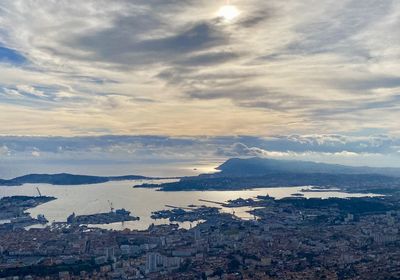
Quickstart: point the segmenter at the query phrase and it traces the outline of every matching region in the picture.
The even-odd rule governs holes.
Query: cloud
[[[41,155],[39,151],[32,151],[32,153],[31,153],[33,157],[40,157]]]
[[[177,64],[180,65],[196,67],[207,65],[212,65],[224,63],[237,59],[239,55],[232,52],[225,52],[221,51],[223,52],[210,52],[192,56],[187,58],[182,59],[178,59]]]
[[[4,146],[0,146],[0,156],[10,156],[11,154],[11,153],[9,149],[6,145],[2,145]]]
[[[179,34],[166,37],[157,38],[155,39],[145,40],[139,43],[139,48],[146,51],[153,52],[160,52],[180,54],[200,50],[205,50],[210,48],[216,46],[220,45],[226,42],[226,39],[223,32],[213,25],[208,23],[197,23],[192,27],[184,31]]]
[[[55,1],[14,0],[1,2],[0,7],[0,121],[3,134],[57,135],[130,134],[173,135],[252,135],[257,136],[347,133],[371,127],[384,130],[393,136],[400,133],[398,123],[400,78],[398,66],[400,37],[399,33],[400,3],[390,0],[297,1],[238,1],[234,3],[241,12],[238,18],[230,23],[219,21],[216,14],[222,4],[216,1],[172,0],[160,1],[96,0],[60,2]]]
[[[288,45],[288,52],[303,53],[307,54],[312,53],[330,52],[339,53],[351,59],[358,56],[363,55],[370,56],[368,48],[356,39],[357,35],[366,31],[368,32],[374,29],[377,21],[384,19],[392,10],[395,6],[393,1],[381,1],[371,0],[361,1],[352,0],[341,2],[339,6],[333,1],[324,1],[321,5],[317,5],[315,13],[310,14],[310,19],[296,26],[299,39],[293,42]],[[347,48],[348,44],[353,44],[353,48]]]
[[[242,143],[234,143],[233,145],[224,149],[220,149],[216,152],[219,154],[231,157],[284,157],[289,155],[290,154],[286,152],[268,151],[260,148],[254,147],[249,147]]]
[[[142,64],[147,64],[168,63],[177,59],[184,54],[188,54],[198,51],[203,51],[222,44],[226,41],[226,36],[220,28],[214,24],[205,22],[198,22],[189,27],[182,28],[171,35],[153,36],[155,37],[142,39],[147,36],[141,35],[145,31],[151,32],[153,28],[157,29],[162,23],[155,19],[152,23],[144,16],[139,17],[119,19],[109,28],[95,32],[92,34],[86,34],[80,37],[74,38],[72,44],[88,52],[79,59],[86,59],[109,62],[123,65],[130,68]],[[63,42],[67,45],[71,45],[71,42]],[[201,56],[197,59],[201,60]],[[207,59],[203,56],[203,60]]]
[[[364,156],[370,155],[369,153],[365,153],[361,154],[354,152],[347,151],[333,152],[320,152],[312,150],[308,150],[300,152],[290,151],[292,150],[282,151],[271,151],[256,147],[249,147],[242,143],[236,143],[232,145],[218,150],[217,154],[223,155],[231,157],[252,157],[275,158],[287,159],[302,158],[304,159],[309,158],[344,158]]]
[[[122,158],[128,154],[141,157],[187,157],[191,158],[200,157],[211,158],[215,156],[233,157],[238,156],[285,157],[317,155],[324,156],[351,157],[359,155],[375,154],[388,155],[396,154],[400,146],[400,138],[383,135],[378,135],[373,137],[337,135],[289,135],[270,137],[266,138],[245,136],[231,137],[188,137],[142,136],[102,136],[80,137],[29,137],[25,136],[17,137],[0,137],[0,144],[3,150],[16,156],[34,152],[38,152],[42,155],[60,155],[61,158],[70,153],[74,156],[84,155],[88,157],[96,155],[102,157],[116,155]]]
[[[17,85],[16,87],[18,91],[31,95],[37,97],[41,98],[46,97],[46,96],[43,91],[37,89],[31,86],[27,85]]]

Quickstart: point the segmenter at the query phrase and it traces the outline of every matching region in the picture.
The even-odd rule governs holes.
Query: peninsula
[[[203,174],[198,176],[181,178],[179,181],[160,184],[143,184],[138,187],[153,188],[157,188],[162,191],[188,191],[195,190],[199,191],[212,190],[235,190],[272,187],[311,186],[339,189],[348,192],[358,192],[391,193],[400,191],[400,169],[390,168],[354,167],[311,162],[297,161],[278,160],[263,158],[257,158],[239,159],[235,158],[228,160],[217,168],[220,172],[212,174]]]

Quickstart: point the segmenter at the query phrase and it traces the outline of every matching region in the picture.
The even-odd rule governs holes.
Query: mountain
[[[302,173],[317,173],[340,174],[373,174],[396,177],[400,177],[400,168],[383,168],[361,167],[356,167],[333,164],[329,164],[305,161],[278,160],[265,158],[251,158],[245,159],[233,158],[228,160],[215,169],[222,171],[217,176],[222,176],[226,175],[238,177],[239,176],[247,176],[262,175],[279,172]]]
[[[236,190],[252,188],[273,187],[304,186],[309,185],[323,187],[333,187],[352,192],[366,192],[387,193],[400,191],[400,169],[390,168],[351,167],[347,166],[301,161],[292,161],[257,158],[242,159],[234,158],[228,160],[217,168],[220,172],[212,174],[204,174],[194,177],[186,177],[176,182],[166,183],[159,185],[145,184],[141,187],[153,187],[165,191],[210,190]]]
[[[76,175],[64,173],[59,174],[31,174],[23,176],[8,180],[0,180],[0,185],[7,186],[13,186],[20,185],[28,183],[39,184],[66,185],[72,185],[93,184],[102,183],[112,181],[131,180],[150,179],[147,177],[135,175],[105,177],[103,176]]]

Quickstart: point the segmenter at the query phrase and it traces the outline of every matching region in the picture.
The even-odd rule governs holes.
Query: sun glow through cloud
[[[220,8],[217,14],[218,16],[218,17],[222,18],[226,21],[231,21],[235,19],[235,18],[239,16],[240,12],[237,8],[236,6],[230,5],[225,5]]]

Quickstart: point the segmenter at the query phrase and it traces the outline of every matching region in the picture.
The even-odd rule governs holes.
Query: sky
[[[6,165],[17,160],[47,157],[45,161],[60,156],[61,150],[46,151],[44,143],[59,147],[70,146],[80,140],[102,150],[104,135],[121,136],[121,144],[144,145],[154,137],[178,143],[169,158],[200,158],[193,150],[190,156],[181,156],[179,142],[188,139],[212,149],[204,158],[220,161],[231,155],[229,149],[257,151],[262,156],[311,159],[352,164],[399,166],[400,110],[400,2],[395,0],[261,0],[230,0],[235,14],[226,14],[227,0],[117,0],[113,1],[101,0],[2,0],[0,6],[0,159]],[[286,139],[304,140],[302,148],[296,150]],[[332,138],[343,140],[332,143],[334,149],[318,141]],[[94,156],[76,152],[76,158],[84,162]],[[215,145],[214,139],[230,138],[226,143]],[[247,137],[260,140],[252,143],[241,140]],[[282,146],[273,145],[269,139],[277,139]],[[318,144],[310,145],[305,139],[311,139]],[[109,150],[106,158],[115,158]],[[166,146],[161,140],[157,147]]]

